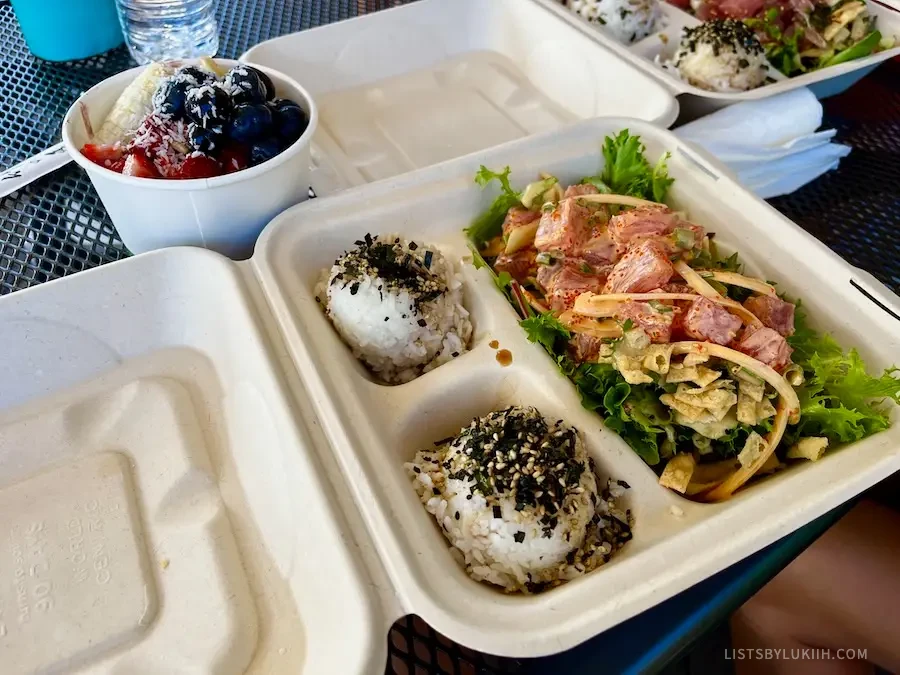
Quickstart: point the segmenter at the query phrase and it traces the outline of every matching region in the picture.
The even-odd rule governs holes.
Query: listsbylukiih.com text
[[[821,648],[749,648],[745,649],[725,649],[725,660],[867,660],[867,649],[838,649],[834,650]]]

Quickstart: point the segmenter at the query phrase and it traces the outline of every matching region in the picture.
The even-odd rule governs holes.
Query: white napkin
[[[685,141],[699,145],[714,155],[734,172],[740,182],[764,199],[788,194],[837,166],[841,158],[850,152],[850,147],[830,142],[836,132],[832,130],[816,132],[822,121],[822,106],[810,90],[803,88],[768,98],[743,102],[723,109],[676,129],[674,133]]]

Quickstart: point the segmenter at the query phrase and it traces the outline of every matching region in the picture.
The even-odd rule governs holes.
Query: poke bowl
[[[774,295],[802,298],[802,311],[838,363],[864,361],[869,374],[890,389],[884,399],[900,397],[893,365],[900,324],[854,288],[855,270],[729,178],[723,168],[661,129],[633,120],[609,118],[585,122],[290,210],[280,215],[263,234],[251,264],[285,336],[285,343],[325,434],[406,613],[415,613],[437,630],[464,645],[502,655],[532,657],[564,650],[678,593],[792,531],[894,471],[900,462],[896,404],[873,402],[873,426],[852,441],[812,427],[817,418],[807,395],[799,409],[784,381],[798,370],[753,350],[743,339],[762,335],[785,357],[784,336],[761,320],[763,305],[791,309]],[[646,298],[607,292],[596,301],[618,312],[623,301],[676,303],[651,307],[662,322],[682,316],[678,305],[710,308],[698,294],[741,313],[746,325],[716,312],[735,335],[700,340],[689,364],[685,341],[631,345],[643,317],[577,321],[539,309],[529,276],[499,265],[502,221],[527,209],[540,218],[519,219],[504,245],[530,232],[538,249],[537,229],[568,199],[600,204],[633,191],[605,170],[607,166],[632,176],[630,157],[640,166],[642,196],[629,199],[667,203],[666,218],[693,223],[646,234],[691,242],[697,275],[682,264],[685,284]],[[395,329],[426,345],[425,334],[439,330],[437,291],[466,310],[468,326],[446,359],[425,351],[417,371],[399,381],[386,373],[379,351],[397,344],[394,365],[405,368],[408,355]],[[600,352],[634,347],[644,356],[669,349],[676,372],[703,364],[720,374],[702,386],[687,387],[653,371],[655,359],[616,364]],[[587,262],[526,247],[530,262],[551,272],[558,261],[568,280],[599,280],[600,269]],[[680,420],[683,396],[705,395],[717,388],[726,390],[698,403],[741,438],[703,427],[711,417]],[[758,289],[739,306],[715,296],[699,280],[741,282]],[[812,338],[798,312],[790,343],[808,386],[793,378],[799,392],[816,383],[799,341]],[[597,331],[598,353],[578,359],[567,351],[582,329]],[[759,402],[740,381],[747,373],[723,363],[726,356],[763,375]],[[345,307],[365,296],[371,311],[351,324]],[[463,286],[461,295],[439,265],[437,259],[450,265]],[[702,258],[696,234],[718,243]],[[436,290],[417,279],[446,278]],[[637,403],[641,391],[653,397],[646,409]],[[397,325],[398,304],[411,321]],[[791,402],[779,404],[773,381]],[[643,443],[653,436],[658,457]],[[829,397],[828,410],[843,415]],[[747,274],[731,268],[741,260]],[[773,371],[760,367],[764,355]]]
[[[840,93],[883,61],[900,55],[900,12],[873,0],[860,0],[829,2],[777,3],[706,0],[664,0],[644,2],[633,0],[534,0],[568,22],[576,24],[619,55],[654,76],[676,94],[685,94],[699,111],[722,107],[739,101],[767,97],[805,85],[820,98]]]
[[[248,258],[259,232],[277,213],[309,197],[310,144],[318,122],[317,106],[304,88],[294,80],[274,70],[224,59],[207,59],[137,67],[104,80],[81,95],[68,111],[62,125],[63,144],[73,160],[86,170],[125,245],[133,254],[178,245],[203,246],[233,258]],[[258,91],[243,91],[238,74],[250,79]],[[183,110],[193,100],[198,115],[190,118]],[[291,126],[283,135],[276,123],[281,119]],[[174,114],[171,109],[173,99],[181,108]],[[197,86],[197,78],[208,78]]]

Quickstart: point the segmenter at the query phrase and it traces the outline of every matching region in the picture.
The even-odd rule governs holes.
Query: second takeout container
[[[242,55],[240,60],[275,68],[304,83],[320,106],[320,126],[313,147],[320,196],[324,186],[328,191],[384,179],[596,116],[628,116],[668,127],[678,116],[678,103],[668,90],[638,68],[626,62],[579,30],[526,0],[421,0],[405,5],[261,42]]]
[[[0,586],[0,605],[26,622],[7,620],[8,639],[0,641],[4,672],[67,670],[91,664],[92,672],[363,673],[383,671],[388,627],[400,616],[414,612],[450,639],[486,652],[527,658],[564,650],[674,595],[812,520],[900,468],[900,426],[773,476],[718,504],[693,503],[659,486],[652,470],[593,414],[581,407],[578,395],[541,348],[526,341],[514,312],[483,270],[460,266],[475,330],[471,351],[407,384],[391,387],[374,383],[332,330],[313,296],[318,273],[364,233],[394,232],[435,244],[458,265],[468,254],[462,230],[495,196],[472,183],[477,166],[512,167],[512,183],[520,187],[545,170],[567,183],[598,172],[602,138],[626,127],[643,138],[651,158],[669,150],[673,203],[741,253],[749,269],[802,299],[814,325],[859,350],[872,369],[886,367],[900,354],[900,302],[795,225],[733,182],[718,164],[684,145],[674,135],[633,119],[593,120],[292,208],[268,225],[250,262],[236,263],[204,250],[172,249],[126,260],[0,298],[0,368],[13,387],[0,388],[0,527],[12,537],[0,553],[0,578],[15,579],[24,565],[35,565],[39,576],[21,580],[25,603],[18,604],[17,585]],[[579,428],[601,476],[628,481],[625,503],[635,517],[634,538],[607,564],[583,578],[535,596],[509,596],[468,578],[414,492],[402,466],[416,451],[459,430],[470,418],[511,403],[530,404]],[[502,368],[489,344],[493,339],[512,353],[512,364]]]
[[[207,179],[180,180],[139,178],[123,175],[92,162],[80,152],[81,147],[90,141],[83,121],[82,108],[86,108],[93,130],[98,130],[120,94],[145,67],[139,67],[118,74],[101,82],[87,91],[72,105],[63,121],[62,138],[68,153],[87,172],[124,244],[135,254],[170,246],[197,246],[210,249],[236,259],[248,257],[261,230],[276,214],[308,198],[311,171],[310,142],[318,123],[317,107],[304,88],[277,70],[263,67],[275,85],[277,95],[297,102],[309,115],[309,126],[298,140],[270,161],[237,172]],[[217,64],[229,69],[240,62],[216,58]]]
[[[801,87],[809,87],[819,99],[841,93],[886,60],[900,55],[900,10],[873,0],[865,0],[869,13],[877,18],[877,25],[882,34],[894,36],[899,42],[895,47],[863,58],[789,78],[772,68],[770,74],[775,81],[752,90],[736,93],[725,93],[708,91],[692,85],[657,64],[654,59],[670,59],[678,49],[683,28],[698,26],[702,21],[663,0],[659,0],[662,20],[658,31],[631,45],[620,44],[600,27],[587,21],[569,9],[559,0],[525,0],[540,5],[569,24],[577,28],[617,54],[621,58],[655,78],[675,94],[680,96],[687,115],[692,118],[741,101],[763,98]]]

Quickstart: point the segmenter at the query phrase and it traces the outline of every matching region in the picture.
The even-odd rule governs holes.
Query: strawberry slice
[[[206,155],[192,155],[185,160],[178,169],[174,171],[172,177],[180,179],[192,179],[209,178],[222,175],[223,171],[219,164],[212,158]]]
[[[122,159],[124,155],[124,150],[119,144],[85,144],[81,151],[83,155],[91,161],[99,165],[110,169],[114,162]]]
[[[125,161],[122,171],[124,175],[143,178],[159,178],[160,175],[155,166],[146,153],[141,150],[135,149],[128,156]]]
[[[223,148],[220,154],[220,162],[225,173],[232,173],[246,168],[249,164],[249,148],[241,144],[235,143],[230,143]]]
[[[122,173],[127,159],[123,157],[112,162],[110,164],[107,168],[118,173]]]

